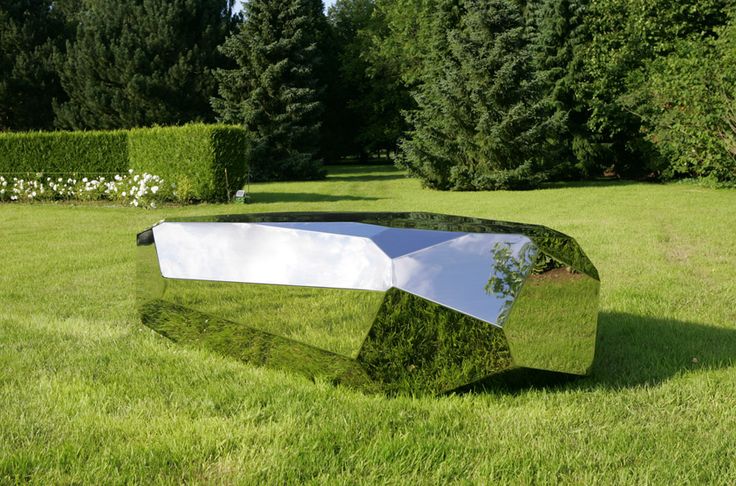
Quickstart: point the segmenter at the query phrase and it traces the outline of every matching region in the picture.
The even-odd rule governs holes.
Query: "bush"
[[[0,173],[9,174],[16,174],[43,172],[48,173],[87,175],[126,172],[128,168],[128,147],[126,131],[87,131],[83,132],[42,132],[8,133],[0,134]]]
[[[39,177],[65,175],[80,179],[86,176],[125,174],[131,169],[138,173],[150,173],[176,185],[177,199],[181,201],[226,201],[229,194],[243,186],[246,170],[246,137],[244,129],[236,126],[192,124],[179,127],[142,128],[127,131],[8,133],[0,135],[0,174]]]
[[[668,163],[663,175],[670,178],[685,177],[705,178],[720,182],[736,182],[736,76],[732,68],[736,59],[736,22],[731,22],[725,27],[717,30],[718,39],[697,39],[680,42],[671,54],[657,59],[650,63],[639,84],[639,88],[623,99],[642,116],[645,134]]]
[[[227,200],[230,193],[240,188],[244,182],[246,170],[246,137],[244,129],[235,126],[217,125],[191,124],[179,127],[163,127],[134,129],[129,132],[129,147],[130,167],[138,172],[149,172],[176,184],[178,198],[183,201],[220,201]]]

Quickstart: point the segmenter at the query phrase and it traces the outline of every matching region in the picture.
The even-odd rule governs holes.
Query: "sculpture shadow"
[[[251,193],[252,203],[260,203],[264,204],[282,202],[326,202],[349,201],[376,201],[383,198],[365,196],[341,195],[314,193],[297,192],[293,193],[289,192],[255,192]]]
[[[605,388],[618,389],[647,384],[657,384],[678,374],[705,369],[716,369],[736,366],[736,329],[728,329],[682,321],[614,312],[602,312],[599,316],[599,322],[596,354],[591,375],[584,377],[530,370],[517,370],[477,382],[454,392],[458,393],[497,392],[517,393],[532,388],[566,388],[589,389]]]

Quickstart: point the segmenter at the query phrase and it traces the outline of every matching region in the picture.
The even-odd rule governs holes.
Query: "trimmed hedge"
[[[0,133],[0,172],[5,174],[34,172],[90,174],[109,173],[119,173],[128,170],[128,143],[126,131],[119,131],[49,132]]]
[[[140,172],[145,171],[162,177],[167,181],[176,183],[178,200],[227,201],[228,195],[241,187],[244,182],[246,171],[246,137],[244,129],[234,126],[220,125],[190,124],[179,127],[160,127],[140,129],[134,129],[129,132],[129,152],[130,168]]]
[[[177,199],[183,201],[226,201],[229,194],[242,187],[247,169],[246,156],[246,134],[244,128],[224,125],[191,124],[178,127],[161,127],[134,129],[129,131],[49,132],[9,133],[0,134],[0,174],[30,173],[41,172],[92,176],[100,174],[124,173],[129,169],[156,175],[176,184]]]

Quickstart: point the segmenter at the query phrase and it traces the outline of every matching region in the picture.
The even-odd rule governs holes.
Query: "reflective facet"
[[[545,227],[424,213],[275,213],[174,219],[162,222],[139,235],[138,302],[144,323],[175,341],[205,347],[249,362],[290,369],[361,388],[396,393],[442,393],[511,369],[526,368],[581,374],[589,372],[595,348],[599,280],[597,272],[574,239]]]

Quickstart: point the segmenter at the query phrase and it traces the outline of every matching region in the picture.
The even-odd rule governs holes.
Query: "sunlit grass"
[[[736,242],[736,192],[683,185],[653,185],[630,183],[583,184],[529,192],[445,193],[422,190],[419,183],[388,167],[337,169],[325,182],[254,184],[252,205],[208,205],[145,210],[99,205],[0,205],[0,483],[31,480],[39,483],[202,482],[357,482],[436,483],[449,481],[570,482],[732,483],[736,477]],[[308,211],[427,211],[544,224],[574,236],[597,266],[602,280],[598,350],[592,376],[553,386],[478,390],[472,393],[440,398],[387,398],[307,380],[296,374],[253,367],[200,349],[175,345],[139,324],[133,310],[134,234],[166,216],[291,210]]]

